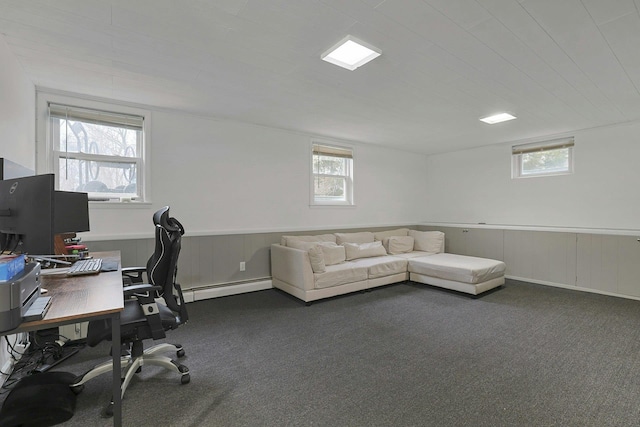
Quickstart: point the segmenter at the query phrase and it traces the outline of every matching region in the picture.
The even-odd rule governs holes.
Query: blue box
[[[23,271],[25,267],[25,255],[0,255],[0,282],[5,282],[11,280],[15,276]]]

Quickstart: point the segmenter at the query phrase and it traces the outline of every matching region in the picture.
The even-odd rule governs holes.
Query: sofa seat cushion
[[[409,259],[427,256],[432,255],[434,255],[434,253],[427,252],[423,251],[417,251],[413,250],[415,251],[404,253],[398,254],[394,254],[391,256],[405,259]]]
[[[503,276],[506,268],[505,262],[495,260],[444,253],[440,253],[422,257],[409,259],[409,272],[449,280],[466,283],[473,284],[479,283]]]
[[[408,260],[399,258],[392,256],[379,256],[381,257],[364,258],[351,261],[349,262],[359,267],[367,268],[368,278],[371,279],[388,276],[401,273],[406,273],[407,270]]]
[[[348,262],[340,264],[326,266],[324,273],[314,273],[315,288],[319,289],[342,285],[355,282],[367,280],[368,272],[366,266],[358,266],[351,262]]]

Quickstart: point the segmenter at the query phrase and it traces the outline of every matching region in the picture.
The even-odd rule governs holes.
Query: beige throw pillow
[[[345,248],[343,246],[339,246],[332,242],[318,242],[296,241],[291,241],[290,239],[289,244],[291,248],[302,250],[309,252],[310,259],[312,263],[312,268],[315,273],[324,272],[327,265],[328,266],[345,262],[346,258]],[[322,257],[323,262],[322,267],[317,259],[318,264],[315,269],[313,264],[314,260],[311,259],[312,255],[311,250],[317,248]],[[316,251],[314,255],[318,256]]]
[[[346,261],[346,256],[345,247],[327,243],[318,245],[323,253],[325,265],[328,266],[342,263]]]
[[[316,245],[308,249],[308,252],[311,264],[312,269],[314,273],[325,273],[326,269],[323,252],[320,245]]]
[[[381,241],[385,249],[389,252],[389,245],[388,247],[389,238],[395,236],[408,236],[409,228],[401,228],[399,229],[391,230],[387,231],[377,232],[374,233],[374,237],[376,241]]]
[[[361,258],[380,256],[387,255],[386,251],[382,245],[382,243],[378,241],[379,242],[361,243],[344,243],[343,245],[346,251],[346,259],[351,260]]]
[[[444,252],[444,242],[445,234],[439,231],[422,231],[410,230],[408,235],[414,238],[414,250],[420,251],[424,251],[432,253],[439,253]]]
[[[400,254],[405,253],[412,252],[414,248],[414,238],[410,236],[393,236],[388,238],[388,254]]]

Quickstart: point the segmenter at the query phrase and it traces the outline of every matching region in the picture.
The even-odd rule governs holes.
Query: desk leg
[[[116,313],[112,319],[112,348],[113,370],[112,389],[114,406],[113,407],[113,425],[116,427],[122,427],[122,413],[121,390],[121,361],[120,312]]]

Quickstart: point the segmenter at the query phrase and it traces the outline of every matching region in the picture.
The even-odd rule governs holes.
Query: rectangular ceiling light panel
[[[479,119],[482,121],[489,124],[494,124],[502,122],[511,120],[516,119],[516,117],[508,113],[502,113]]]
[[[349,70],[354,70],[381,55],[381,50],[374,47],[351,36],[348,36],[332,47],[321,55],[321,59]]]

